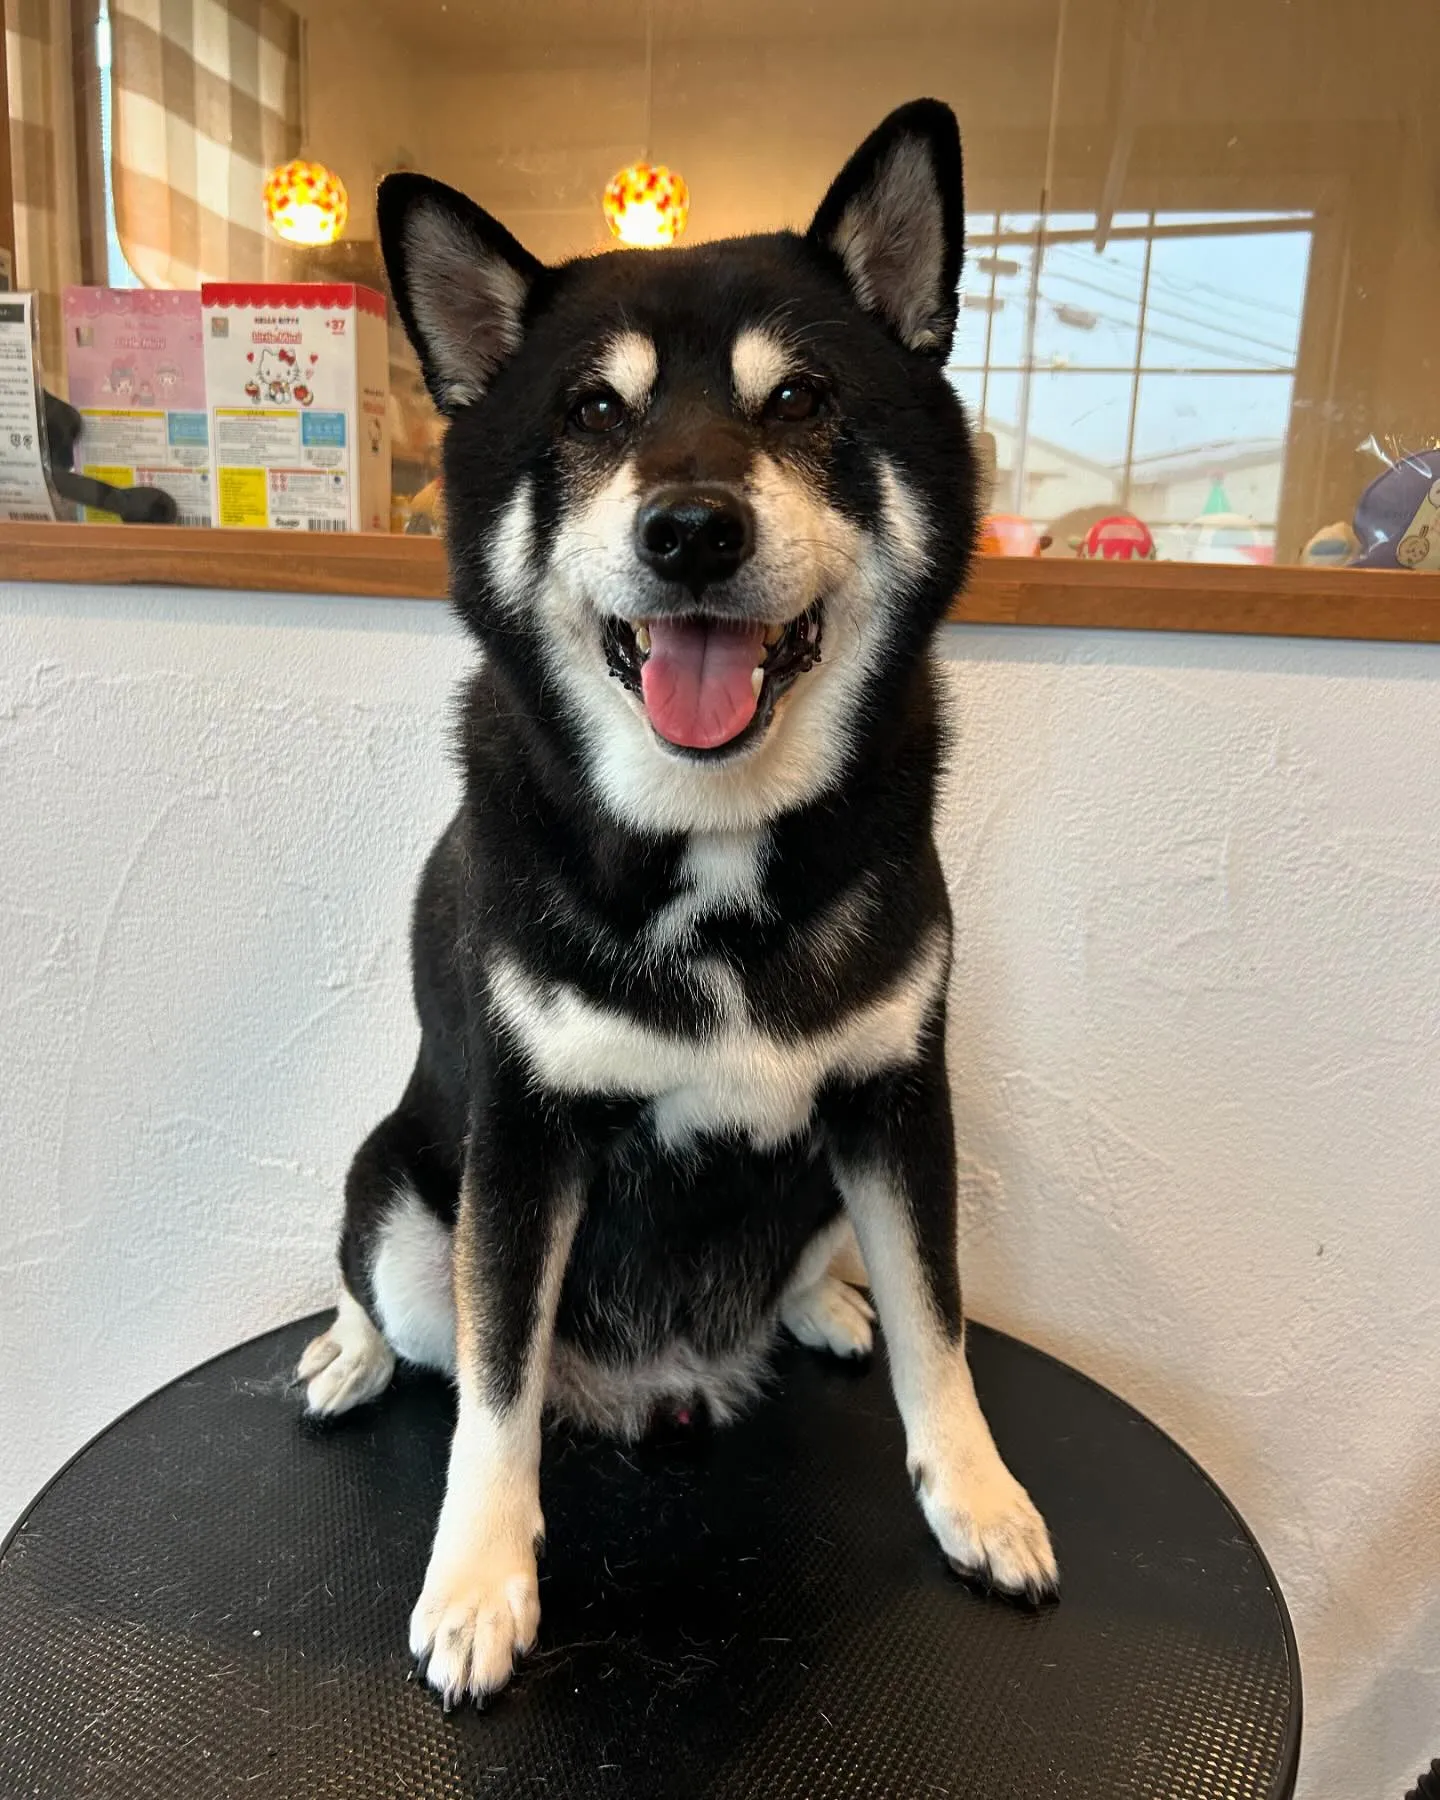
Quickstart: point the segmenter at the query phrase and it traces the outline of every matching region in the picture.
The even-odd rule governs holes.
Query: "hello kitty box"
[[[203,525],[212,523],[212,495],[200,294],[193,292],[72,286],[63,290],[62,305],[69,399],[83,417],[76,465],[86,474],[118,487],[151,486],[166,490],[176,501],[180,524]],[[87,519],[111,520],[110,513],[86,508]]]
[[[382,295],[355,284],[216,284],[201,287],[205,364],[217,522],[222,527],[269,528],[316,532],[389,529],[391,474],[386,303]]]

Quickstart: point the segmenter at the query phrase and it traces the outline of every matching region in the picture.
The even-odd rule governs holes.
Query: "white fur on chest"
[[[759,918],[767,911],[762,884],[768,845],[767,834],[757,829],[722,833],[691,833],[680,868],[681,885],[675,896],[649,920],[644,936],[654,949],[683,945],[702,918],[743,912]]]
[[[649,1100],[658,1137],[675,1146],[707,1133],[739,1133],[758,1148],[772,1148],[796,1135],[809,1121],[818,1090],[832,1076],[860,1080],[914,1059],[926,1020],[945,976],[945,943],[939,932],[925,942],[904,975],[885,993],[818,1034],[783,1040],[755,1027],[734,979],[720,985],[724,998],[720,1023],[701,1039],[661,1032],[618,1010],[595,1003],[570,986],[540,984],[513,960],[496,964],[491,973],[491,996],[539,1080],[551,1089],[570,1094],[633,1095]]]

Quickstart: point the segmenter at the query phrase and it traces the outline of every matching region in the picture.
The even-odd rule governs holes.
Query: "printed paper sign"
[[[34,314],[35,296],[26,292],[0,300],[0,518],[16,521],[51,521],[56,516],[44,467]]]

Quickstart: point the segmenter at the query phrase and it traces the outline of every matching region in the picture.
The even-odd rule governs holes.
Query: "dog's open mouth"
[[[728,751],[763,730],[780,694],[821,659],[822,605],[818,602],[784,627],[698,614],[660,617],[632,623],[615,617],[606,620],[604,636],[609,671],[640,699],[651,727],[669,744],[695,753]]]

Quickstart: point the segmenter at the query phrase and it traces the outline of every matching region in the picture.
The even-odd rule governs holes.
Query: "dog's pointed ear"
[[[520,343],[527,297],[543,267],[501,224],[459,192],[428,177],[406,172],[385,177],[377,193],[377,227],[389,282],[406,332],[419,358],[426,384],[440,411],[447,415],[480,398],[496,372]]]
[[[859,304],[879,316],[907,348],[942,359],[948,354],[955,329],[964,241],[963,164],[958,126],[952,110],[940,101],[921,99],[902,107],[885,119],[852,156],[821,203],[807,237],[839,257]]]

